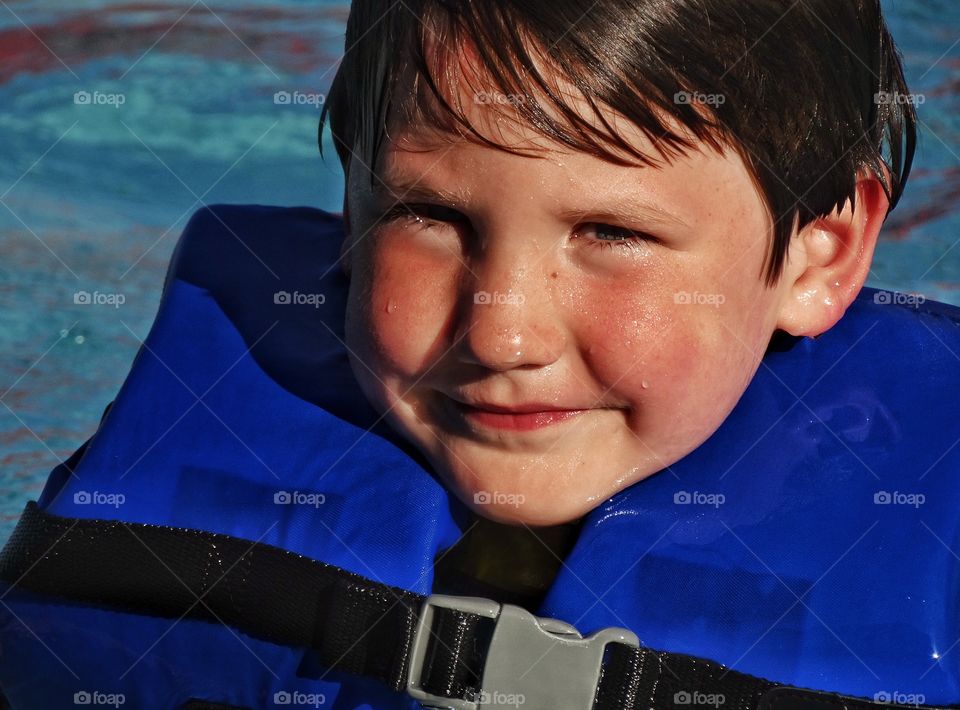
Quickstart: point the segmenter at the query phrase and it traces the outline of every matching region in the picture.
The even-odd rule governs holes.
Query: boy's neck
[[[436,562],[433,591],[437,593],[490,597],[500,602],[516,604],[534,612],[552,585],[566,557],[573,548],[582,526],[582,520],[546,528],[515,527],[502,524],[477,516],[457,543],[439,555]]]

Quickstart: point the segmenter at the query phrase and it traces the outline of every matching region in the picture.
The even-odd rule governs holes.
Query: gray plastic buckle
[[[533,710],[563,708],[573,710],[591,710],[599,681],[605,646],[612,642],[638,647],[640,642],[635,634],[623,628],[605,628],[584,639],[573,626],[554,619],[536,617],[520,607],[500,604],[489,599],[432,595],[424,603],[412,648],[408,674],[407,693],[427,707],[454,710],[516,709]],[[421,683],[424,661],[432,632],[434,607],[441,607],[482,615],[496,621],[482,676],[481,689],[476,698],[458,699],[433,695],[423,690]]]

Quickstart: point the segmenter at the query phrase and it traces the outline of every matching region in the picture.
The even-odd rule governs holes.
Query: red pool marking
[[[157,42],[154,51],[193,55],[205,59],[223,59],[253,63],[258,61],[250,50],[278,72],[303,72],[326,69],[338,59],[326,47],[338,47],[340,41],[333,33],[328,37],[308,33],[308,27],[345,22],[345,8],[317,8],[308,12],[266,7],[237,9],[211,7],[222,22],[205,8],[198,5],[180,19],[184,9],[157,3],[130,3],[95,12],[72,14],[51,24],[26,27],[18,24],[0,32],[0,84],[19,74],[65,71],[58,57],[70,68],[95,59],[128,54],[132,63]],[[164,12],[164,20],[133,24],[125,23],[126,16],[141,12]]]
[[[909,209],[905,209],[906,205],[901,205],[890,216],[881,233],[883,239],[893,241],[902,241],[908,238],[913,230],[924,224],[957,212],[960,205],[960,165],[947,168],[919,170],[911,175],[907,190],[914,201],[918,194],[923,194],[923,201]],[[920,184],[927,188],[921,192]]]

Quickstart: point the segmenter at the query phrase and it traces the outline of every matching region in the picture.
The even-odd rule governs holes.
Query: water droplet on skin
[[[498,346],[495,350],[498,355],[502,352],[504,353],[504,361],[511,364],[518,362],[522,356],[522,351],[518,348],[507,350],[502,349]]]
[[[385,309],[387,313],[391,314],[397,311],[398,306],[393,300],[388,301]]]
[[[649,385],[647,381],[645,380],[644,379],[641,383],[641,387],[644,389],[648,389]]]
[[[78,344],[83,344],[85,341],[85,337],[82,335],[78,335],[74,337],[74,342]]]
[[[60,335],[63,339],[63,337],[67,337],[69,333],[69,329],[61,329],[60,331]]]

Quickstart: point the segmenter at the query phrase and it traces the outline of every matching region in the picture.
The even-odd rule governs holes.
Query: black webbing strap
[[[313,649],[321,666],[379,680],[397,692],[406,690],[411,648],[425,596],[371,581],[341,569],[269,545],[204,531],[124,522],[68,518],[47,514],[31,501],[0,555],[0,580],[28,591],[174,619],[184,617],[222,623],[258,638],[283,645]],[[708,705],[716,700],[724,710],[864,710],[892,705],[782,686],[691,657],[613,643],[607,645],[594,710],[641,710]],[[475,698],[481,691],[481,681],[495,620],[464,611],[433,607],[433,623],[419,684],[426,692],[445,698]],[[539,709],[536,698],[525,697],[526,710]]]
[[[175,619],[182,616],[227,624],[252,636],[283,645],[314,648],[322,665],[379,679],[397,691],[404,689],[407,654],[422,597],[407,591],[375,583],[332,566],[272,546],[203,531],[123,522],[66,518],[48,514],[30,502],[0,556],[0,578],[28,590]]]

